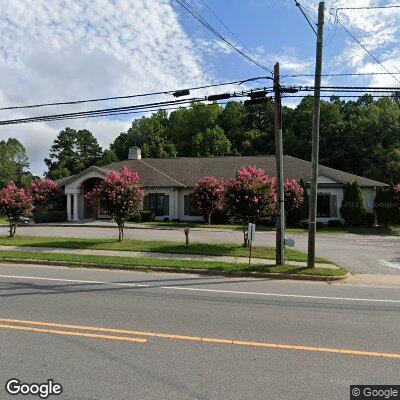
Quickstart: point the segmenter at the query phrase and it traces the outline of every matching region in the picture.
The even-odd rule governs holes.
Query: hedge
[[[33,218],[34,222],[37,223],[61,222],[63,222],[67,221],[67,212],[65,211],[48,211],[46,212],[42,212],[34,213]]]

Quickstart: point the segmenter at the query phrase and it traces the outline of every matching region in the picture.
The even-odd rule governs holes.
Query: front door
[[[92,219],[96,219],[99,218],[99,211],[98,207],[86,199],[86,196],[84,196],[84,218]],[[100,178],[91,178],[89,179],[83,183],[83,191],[85,195],[89,192],[90,192],[98,185],[101,180]]]

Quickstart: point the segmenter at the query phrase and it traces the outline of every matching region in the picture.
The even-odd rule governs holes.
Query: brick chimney
[[[131,160],[138,160],[142,158],[141,155],[141,149],[139,147],[135,146],[134,146],[130,148],[129,149],[128,159]]]

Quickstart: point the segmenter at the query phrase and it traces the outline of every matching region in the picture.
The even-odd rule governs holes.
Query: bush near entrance
[[[364,204],[363,196],[360,188],[357,182],[352,183],[348,182],[344,190],[344,196],[340,210],[341,215],[347,224],[351,226],[358,226],[363,224],[364,222],[366,211]]]

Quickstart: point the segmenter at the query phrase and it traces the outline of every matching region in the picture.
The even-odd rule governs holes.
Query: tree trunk
[[[207,221],[208,225],[211,225],[211,213],[207,213]]]
[[[17,225],[13,223],[10,222],[9,233],[9,237],[11,238],[15,236]]]
[[[119,236],[118,240],[119,242],[123,241],[124,237],[124,225],[123,223],[119,223],[118,226],[119,232]]]

